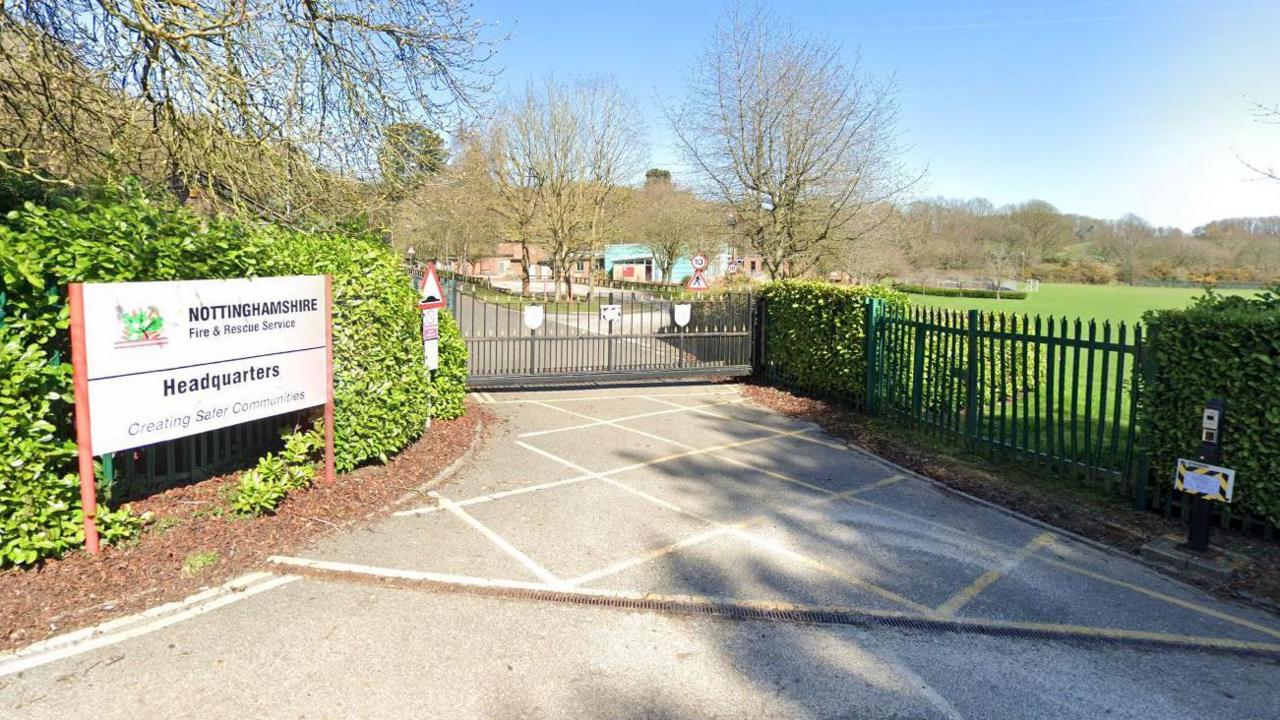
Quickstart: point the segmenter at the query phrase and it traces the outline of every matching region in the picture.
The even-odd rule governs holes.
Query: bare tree
[[[527,85],[523,94],[508,103],[494,137],[502,136],[506,170],[501,176],[510,188],[521,191],[515,206],[520,212],[509,213],[513,221],[528,222],[527,230],[537,230],[538,240],[551,258],[557,300],[561,297],[561,283],[572,298],[569,266],[584,256],[591,257],[617,207],[618,189],[629,179],[638,175],[647,156],[638,108],[611,78],[589,78],[563,82],[550,77]]]
[[[675,264],[681,258],[692,256],[708,236],[713,235],[713,227],[720,219],[711,204],[699,199],[691,192],[674,185],[668,175],[649,178],[643,188],[635,192],[627,212],[625,233],[631,240],[648,248],[653,256],[655,265],[663,281],[671,281]]]
[[[523,97],[510,99],[497,111],[483,140],[487,168],[492,187],[491,208],[501,220],[500,225],[503,235],[519,244],[521,249],[521,293],[528,296],[531,288],[531,245],[535,241],[542,203],[543,168],[535,137],[535,119],[539,111],[534,97],[527,93]]]
[[[389,224],[394,245],[403,250],[413,246],[418,257],[468,262],[493,250],[493,242],[498,233],[498,219],[492,208],[494,194],[483,148],[477,133],[464,129],[456,131],[452,161],[437,173],[430,175],[405,199],[396,205]]]
[[[342,193],[347,200],[364,198],[378,175],[378,152],[385,130],[409,123],[439,124],[474,101],[491,83],[483,64],[492,51],[481,24],[470,17],[468,5],[460,0],[199,0],[24,0],[0,5],[0,167],[68,185],[131,173],[171,184],[180,195],[199,194],[209,203],[289,220]]]
[[[872,80],[862,71],[857,60],[846,66],[839,44],[803,35],[757,6],[732,6],[717,24],[706,50],[693,67],[686,97],[680,105],[663,109],[684,154],[702,181],[704,191],[723,200],[734,212],[734,226],[742,241],[761,256],[771,277],[784,277],[809,271],[832,244],[848,238],[856,220],[862,220],[861,231],[871,230],[888,216],[865,219],[914,182],[901,168],[897,131],[898,109],[895,82]]]
[[[1051,204],[1042,200],[1030,200],[1010,208],[1008,214],[1009,221],[1021,232],[1016,242],[1016,251],[1026,253],[1026,260],[1037,262],[1066,246],[1074,236],[1071,221],[1064,216]]]
[[[1112,223],[1104,223],[1105,228],[1099,231],[1099,247],[1104,257],[1115,264],[1119,279],[1132,285],[1142,276],[1149,256],[1154,250],[1154,230],[1149,223],[1137,215],[1131,213]]]
[[[1268,105],[1257,103],[1254,107],[1254,115],[1261,123],[1280,125],[1280,105]],[[1270,165],[1258,165],[1242,160],[1247,167],[1263,177],[1280,183],[1280,169]]]

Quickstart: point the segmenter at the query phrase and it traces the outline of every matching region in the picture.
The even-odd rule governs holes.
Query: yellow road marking
[[[1032,558],[1053,566],[1158,599],[1171,604],[1280,638],[1280,631],[1197,603],[1170,596],[1160,592],[1085,569],[1068,562],[1042,554],[1032,554]],[[988,551],[1017,551],[1013,546],[976,535],[960,529],[887,506],[860,498],[850,498],[851,502],[863,504],[878,510],[898,515],[920,523],[947,531],[968,539],[980,545],[985,545]]]
[[[1056,538],[1053,534],[1046,532],[1036,537],[1014,554],[998,569],[989,570],[968,586],[958,592],[936,610],[936,614],[941,617],[951,617],[961,608],[970,602],[1002,576],[1010,571],[1028,557],[1043,548],[1054,542]]]
[[[567,581],[567,585],[576,586],[621,572],[649,561],[655,560],[685,548],[692,547],[711,540],[733,530],[744,530],[750,526],[769,519],[774,516],[769,514],[760,514],[730,525],[716,523],[717,528],[693,535],[661,548],[625,560]],[[870,485],[835,494],[830,494],[820,498],[781,509],[779,512],[786,512],[797,509],[811,507],[836,501],[856,494],[892,484],[905,478],[900,475],[894,475]]]
[[[825,492],[832,492],[775,472],[756,467],[735,458],[733,459],[717,454],[724,450],[783,437],[790,437],[854,453],[860,452],[851,447],[824,441],[803,435],[818,428],[807,428],[798,431],[778,432],[768,426],[701,409],[693,409],[697,413],[771,431],[772,435],[709,448],[690,450],[615,469],[602,474],[612,475],[693,455],[716,453],[715,457],[762,472],[772,477],[803,485]],[[1200,604],[1165,594],[1155,590],[1097,573],[1056,558],[1033,552],[1028,556],[1050,565],[1163,601],[1204,615],[1236,624],[1280,639],[1280,631]],[[969,532],[910,513],[850,496],[850,501],[860,503],[954,533],[983,545],[999,554],[1013,550],[1016,556],[1025,549],[994,541]],[[984,583],[973,592],[974,597],[1014,566],[1010,565],[998,571],[989,571],[974,583]],[[680,445],[684,444],[617,424],[620,428],[647,435],[659,440]],[[665,401],[655,395],[645,398],[675,407],[689,409],[689,407]],[[954,597],[936,611],[941,612],[956,598]],[[957,610],[973,598],[961,600]],[[569,411],[584,418],[598,419]],[[984,581],[992,572],[996,575]],[[540,401],[521,401],[540,404]],[[960,595],[971,589],[965,588]]]
[[[786,557],[859,588],[864,589],[882,597],[910,608],[922,614],[931,613],[931,608],[926,607],[883,587],[879,586],[790,549],[774,541],[734,528],[734,533],[753,545]]]
[[[1190,601],[1165,594],[1158,591],[1088,570],[1056,558],[1037,554],[1036,559],[1051,565],[1104,582],[1218,619],[1240,625],[1273,637],[1280,638],[1279,630]]]

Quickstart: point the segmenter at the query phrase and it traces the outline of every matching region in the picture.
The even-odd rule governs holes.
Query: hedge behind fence
[[[75,462],[66,284],[81,281],[139,281],[329,273],[334,275],[336,435],[337,466],[344,470],[374,459],[384,459],[421,434],[432,397],[441,418],[460,415],[462,391],[459,373],[465,374],[465,348],[455,348],[456,329],[442,312],[441,366],[435,387],[430,387],[423,363],[420,322],[415,296],[397,258],[376,239],[361,236],[301,233],[262,225],[199,218],[184,210],[149,201],[137,188],[123,188],[91,200],[61,200],[49,208],[30,204],[8,214],[0,225],[0,291],[3,295],[0,339],[0,477],[0,564],[28,564],[81,546],[83,535]],[[106,540],[126,534],[135,521],[126,513],[103,509],[99,513],[100,530]]]
[[[765,302],[763,373],[769,382],[793,389],[853,401],[862,400],[865,394],[865,332],[864,303],[867,298],[882,298],[887,307],[906,309],[908,300],[903,293],[881,286],[844,286],[818,281],[786,280],[766,284],[761,292]]]
[[[1280,525],[1280,294],[1280,286],[1252,298],[1211,295],[1201,298],[1189,309],[1152,311],[1143,318],[1149,330],[1148,346],[1157,372],[1140,399],[1151,452],[1151,467],[1166,493],[1172,482],[1177,457],[1193,457],[1200,444],[1201,411],[1205,400],[1219,396],[1227,402],[1222,464],[1237,470],[1234,507],[1247,510]]]

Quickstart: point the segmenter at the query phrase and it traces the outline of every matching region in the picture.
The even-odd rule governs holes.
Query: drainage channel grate
[[[1059,641],[1106,647],[1169,649],[1268,659],[1280,662],[1280,645],[1227,639],[1165,636],[1102,628],[1033,628],[972,621],[878,614],[843,608],[774,607],[686,596],[638,597],[599,594],[595,592],[514,587],[495,583],[486,585],[363,574],[295,566],[290,573],[331,580],[466,595],[672,614],[705,616],[738,620],[757,620],[870,628],[883,627],[901,630],[1030,640]]]

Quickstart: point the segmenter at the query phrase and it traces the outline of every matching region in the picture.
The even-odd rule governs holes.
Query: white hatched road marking
[[[483,535],[495,545],[522,564],[528,570],[546,582],[553,584],[560,584],[560,579],[511,544],[495,532],[476,519],[456,504],[432,490],[428,495],[438,500],[442,507],[454,514]]]
[[[745,402],[744,398],[692,406],[680,406],[676,408],[621,417],[608,420],[601,420],[592,418],[594,422],[559,428],[521,433],[517,437],[522,439],[600,426],[611,425],[619,422],[691,411],[698,409]],[[530,401],[529,403],[586,418],[590,416],[578,413],[539,401]]]

